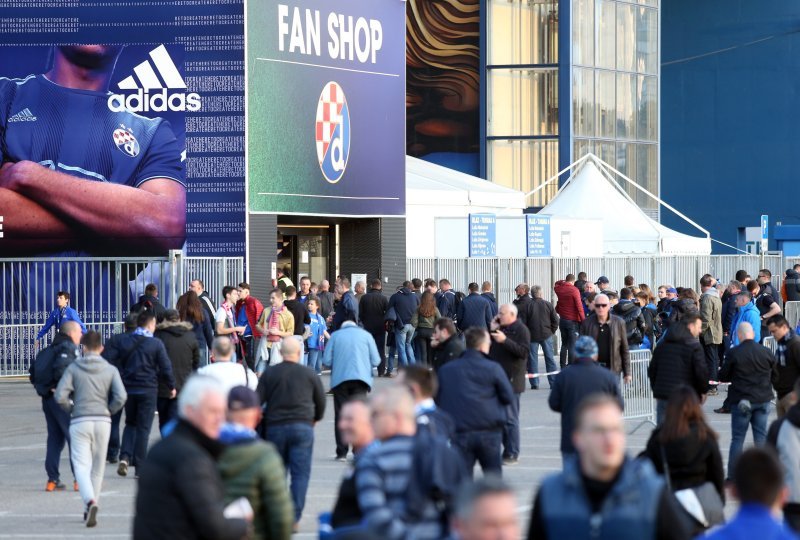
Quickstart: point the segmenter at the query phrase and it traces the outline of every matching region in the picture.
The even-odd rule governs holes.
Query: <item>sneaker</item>
[[[519,461],[518,457],[507,457],[503,458],[503,465],[509,466],[513,466],[518,465]]]
[[[46,485],[46,492],[61,491],[66,489],[65,485],[59,481],[48,481]]]
[[[345,462],[347,461],[347,457],[345,456],[336,456],[335,459],[335,461],[340,462]]]
[[[90,501],[87,507],[86,516],[86,527],[90,528],[96,526],[97,522],[96,516],[97,518],[98,506],[94,501]]]
[[[127,476],[128,470],[128,462],[125,460],[120,460],[119,463],[117,470],[117,474],[120,476]]]
[[[731,410],[723,406],[717,409],[714,409],[714,412],[720,414],[730,414]]]
[[[79,486],[77,481],[75,480],[73,483],[73,490],[76,492],[80,491],[79,490]]]

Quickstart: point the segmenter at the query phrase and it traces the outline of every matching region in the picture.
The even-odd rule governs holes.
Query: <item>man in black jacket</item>
[[[458,360],[446,364],[439,371],[440,385],[435,402],[454,419],[456,433],[452,442],[460,451],[465,459],[467,469],[471,475],[476,461],[480,463],[484,474],[494,473],[498,475],[502,474],[501,447],[503,427],[507,420],[507,407],[516,400],[507,377],[501,366],[487,357],[491,344],[491,339],[487,331],[481,328],[471,328],[464,333],[467,350]]]
[[[492,284],[488,281],[483,281],[481,288],[481,296],[489,301],[492,317],[495,317],[497,314],[499,309],[497,300],[492,290]]]
[[[131,309],[131,313],[138,313],[149,310],[155,315],[158,323],[162,322],[165,316],[166,308],[162,305],[158,299],[158,289],[154,282],[146,285],[144,292],[144,295],[140,296],[138,301]]]
[[[310,324],[311,321],[309,313],[304,303],[300,302],[297,298],[297,291],[295,287],[291,285],[286,287],[285,293],[286,299],[284,305],[294,317],[294,335],[303,336],[305,332],[305,325]]]
[[[530,351],[531,338],[528,329],[518,318],[517,307],[512,304],[504,304],[499,308],[498,315],[492,325],[492,342],[489,354],[490,358],[500,364],[509,380],[514,394],[514,399],[507,409],[507,419],[503,432],[503,464],[508,465],[517,465],[520,451],[519,405],[521,393],[525,391],[526,365]]]
[[[137,327],[138,314],[127,314],[124,324],[124,332],[119,334],[115,334],[106,341],[103,351],[101,355],[119,370],[120,366],[118,362],[120,344],[127,334],[131,334]],[[120,443],[120,436],[119,429],[121,418],[124,407],[119,411],[111,416],[111,427],[108,447],[107,452],[107,463],[111,464],[115,464],[119,461]]]
[[[774,371],[775,359],[770,350],[754,341],[755,333],[749,322],[741,322],[737,327],[739,345],[731,349],[720,372],[720,381],[730,382],[729,395],[731,406],[731,427],[732,435],[728,463],[728,478],[732,479],[738,457],[741,453],[749,424],[753,429],[753,440],[756,445],[761,445],[766,441],[767,424],[773,392],[771,383]]]
[[[178,538],[213,538],[219,540],[240,540],[248,535],[248,523],[241,519],[228,519],[223,516],[223,486],[215,462],[225,448],[217,439],[225,418],[226,406],[224,391],[215,380],[209,377],[196,375],[188,380],[179,399],[179,421],[172,434],[155,444],[141,467],[133,529],[133,540],[172,540]]]
[[[648,375],[653,394],[657,402],[657,425],[663,424],[667,402],[670,396],[679,385],[691,386],[697,393],[699,398],[704,401],[709,388],[709,374],[702,347],[698,339],[702,329],[702,317],[696,313],[692,313],[672,324],[663,341],[655,350],[648,368]]]
[[[195,279],[190,282],[189,289],[195,292],[198,296],[201,302],[201,304],[207,315],[209,321],[215,321],[216,307],[204,287],[203,280]]]
[[[532,300],[527,304],[525,315],[520,317],[525,323],[530,335],[529,356],[527,366],[527,372],[531,374],[538,374],[538,353],[541,346],[545,359],[545,366],[546,372],[551,373],[558,370],[558,366],[555,361],[552,338],[559,326],[559,319],[554,307],[550,302],[543,299],[543,292],[541,286],[535,285],[531,289]],[[530,378],[531,389],[539,389],[539,377]],[[551,389],[555,377],[550,374],[547,378]]]
[[[570,364],[556,376],[548,401],[549,406],[553,411],[561,413],[561,437],[560,450],[564,459],[576,452],[572,439],[575,423],[575,414],[581,401],[593,394],[609,394],[618,400],[621,407],[625,406],[619,388],[619,378],[597,363],[598,351],[597,344],[591,337],[582,336],[577,339],[575,346],[576,361]]]
[[[777,343],[775,354],[776,359],[775,372],[773,379],[773,386],[777,395],[776,413],[779,419],[784,416],[793,403],[794,398],[791,394],[796,383],[800,377],[800,339],[790,327],[788,322],[781,314],[770,318],[767,322],[768,330]]]
[[[598,360],[599,364],[610,369],[614,373],[623,375],[625,383],[630,383],[632,379],[630,371],[630,362],[626,331],[624,321],[619,317],[610,312],[610,300],[605,294],[598,294],[594,301],[594,311],[581,323],[580,334],[592,337],[598,345]]]
[[[465,350],[465,346],[462,337],[458,335],[455,325],[451,319],[443,317],[436,321],[431,343],[433,352],[433,358],[432,367],[437,372],[445,364],[461,356]]]
[[[163,342],[172,367],[173,376],[175,380],[175,390],[179,393],[189,376],[199,368],[199,346],[193,330],[193,326],[189,323],[180,321],[180,316],[177,310],[170,309],[166,311],[164,321],[156,326],[155,337]],[[177,399],[169,396],[173,393],[163,380],[159,380],[157,406],[160,431],[172,419],[177,416]]]
[[[407,365],[411,365],[415,363],[415,357],[412,344],[414,329],[411,324],[411,320],[419,304],[419,297],[412,292],[410,281],[405,281],[402,286],[389,300],[388,309],[393,309],[396,315],[394,331],[398,357],[398,363],[403,366]]]
[[[372,280],[370,290],[359,300],[359,318],[363,328],[369,332],[374,338],[381,360],[381,362],[378,367],[378,376],[380,377],[392,372],[392,366],[389,366],[387,371],[386,358],[386,314],[388,310],[388,300],[382,292],[382,284],[381,280],[376,278]]]
[[[526,283],[520,283],[515,289],[515,293],[517,296],[513,301],[514,305],[517,306],[518,312],[518,316],[522,323],[527,325],[527,320],[526,320],[528,304],[531,302],[530,289],[529,285]]]
[[[645,320],[641,309],[636,302],[633,301],[633,291],[627,287],[620,290],[620,300],[618,304],[613,307],[612,313],[622,318],[626,326],[626,335],[630,349],[639,349],[643,341],[646,330]]]
[[[119,466],[117,471],[120,476],[127,476],[129,464],[138,467],[144,460],[147,451],[148,441],[157,404],[158,384],[160,379],[170,389],[170,397],[176,397],[175,384],[171,364],[162,341],[152,338],[157,324],[155,316],[151,311],[144,311],[137,317],[137,329],[129,334],[125,334],[120,338],[117,349],[108,352],[105,358],[119,369],[128,394],[128,399],[125,405],[125,428],[123,432]]]
[[[476,327],[488,330],[493,317],[489,300],[479,294],[479,288],[478,284],[473,282],[468,285],[469,294],[464,298],[458,306],[456,318],[458,326],[462,331],[466,331],[469,327]]]
[[[261,401],[267,405],[264,419],[266,426],[266,439],[274,444],[282,458],[286,469],[291,474],[291,484],[290,488],[295,514],[295,525],[299,522],[303,511],[311,470],[314,436],[314,426],[323,418],[326,404],[325,392],[319,378],[312,369],[298,364],[302,354],[302,346],[297,339],[285,339],[281,345],[281,354],[284,362],[270,368],[260,379],[258,389]]]

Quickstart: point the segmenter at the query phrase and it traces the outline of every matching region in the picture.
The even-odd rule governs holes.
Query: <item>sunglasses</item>
[[[595,308],[604,308],[609,306],[609,304],[594,304]]]

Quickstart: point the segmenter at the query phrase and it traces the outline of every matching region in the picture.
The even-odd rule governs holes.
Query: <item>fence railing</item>
[[[652,353],[648,350],[631,350],[630,355],[630,367],[631,383],[625,383],[621,375],[620,386],[624,402],[624,419],[629,420],[638,420],[639,424],[632,430],[634,431],[644,424],[649,423],[656,426],[656,405],[647,372]]]

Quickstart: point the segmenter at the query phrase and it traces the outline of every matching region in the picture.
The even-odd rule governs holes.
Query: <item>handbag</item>
[[[700,485],[675,491],[672,488],[669,467],[663,445],[659,445],[664,469],[664,475],[668,489],[672,491],[683,509],[694,521],[705,529],[725,522],[724,504],[713,482],[707,481]]]

